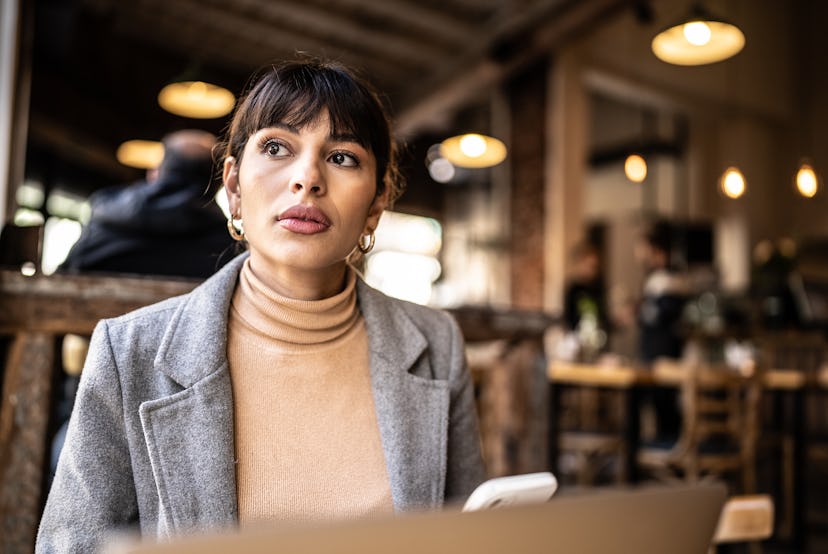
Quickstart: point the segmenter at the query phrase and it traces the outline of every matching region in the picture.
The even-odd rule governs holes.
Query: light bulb
[[[746,189],[746,184],[744,176],[738,168],[731,167],[726,170],[721,179],[721,188],[724,194],[730,198],[736,199],[742,196]]]
[[[709,25],[701,21],[692,21],[683,25],[683,33],[688,42],[696,46],[704,46],[710,42],[712,34]]]
[[[818,180],[816,174],[813,169],[809,164],[803,163],[797,173],[796,178],[796,185],[800,194],[805,197],[810,198],[814,197],[818,189]]]
[[[624,166],[625,174],[628,179],[633,182],[639,183],[644,181],[647,175],[647,165],[645,159],[641,156],[637,154],[631,154],[626,158]]]
[[[482,156],[486,150],[486,141],[480,134],[467,134],[460,139],[460,148],[464,155],[474,158]]]

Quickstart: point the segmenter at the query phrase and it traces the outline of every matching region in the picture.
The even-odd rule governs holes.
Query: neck
[[[280,295],[291,299],[311,301],[329,298],[341,292],[344,288],[347,265],[344,261],[329,268],[309,270],[292,267],[279,267],[275,268],[259,263],[251,255],[250,268],[256,278]]]

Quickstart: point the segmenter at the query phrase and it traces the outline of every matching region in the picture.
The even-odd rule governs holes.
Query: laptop
[[[122,554],[204,554],[217,553],[364,554],[460,554],[536,554],[545,553],[582,554],[634,553],[639,554],[706,554],[727,494],[721,483],[614,490],[593,490],[581,493],[561,492],[546,503],[463,513],[453,510],[301,528],[252,530],[232,533],[192,536],[161,544],[114,545],[104,552]]]

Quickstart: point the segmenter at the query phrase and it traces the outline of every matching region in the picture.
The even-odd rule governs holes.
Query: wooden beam
[[[30,130],[30,136],[34,141],[47,145],[64,154],[67,159],[71,159],[80,165],[96,169],[118,181],[126,181],[135,177],[134,170],[121,165],[115,157],[114,149],[91,136],[79,136],[78,131],[63,124],[43,114],[33,113],[31,117]]]
[[[415,66],[428,65],[430,59],[439,59],[450,54],[450,50],[436,47],[419,37],[415,40],[400,34],[398,28],[404,26],[399,19],[396,24],[383,27],[370,27],[355,20],[353,14],[334,11],[292,1],[272,0],[263,3],[256,0],[236,0],[233,5],[234,9],[254,14],[257,18],[270,24],[275,28],[286,29],[295,29],[303,34],[319,37],[332,44],[340,44],[348,48],[377,56],[400,60]]]
[[[284,32],[263,24],[258,26],[260,30],[268,30],[269,34],[265,36],[255,33],[245,34],[242,29],[238,33],[230,26],[223,24],[219,32],[207,22],[198,25],[194,35],[180,33],[181,22],[176,19],[159,20],[152,12],[137,11],[122,23],[119,30],[125,35],[144,41],[148,40],[160,47],[192,52],[192,59],[209,60],[210,66],[231,67],[246,74],[275,61],[294,58],[299,51],[330,57],[348,65],[366,71],[373,81],[379,85],[404,81],[410,76],[412,69],[404,64],[391,62],[384,58],[369,56],[360,56],[348,51],[332,48],[330,44],[307,36],[291,32]],[[148,35],[144,32],[148,25],[157,30],[157,34]],[[233,93],[242,91],[239,86]]]
[[[457,56],[454,63],[428,82],[412,90],[410,94],[401,101],[401,107],[395,128],[397,133],[404,137],[412,135],[431,124],[434,120],[463,106],[486,92],[499,83],[528,66],[539,58],[552,52],[568,39],[594,26],[596,22],[608,17],[630,4],[630,0],[580,0],[565,3],[552,2],[536,8],[530,16],[524,14],[506,21],[492,34],[462,56]],[[491,51],[499,52],[504,58],[499,60],[491,59]]]
[[[427,7],[416,1],[396,0],[328,0],[325,4],[333,9],[345,9],[349,11],[367,13],[378,18],[396,21],[422,33],[437,36],[439,40],[460,46],[466,45],[480,38],[478,29],[467,21],[452,17],[441,10]]]
[[[164,2],[163,13],[169,16],[167,20],[159,20],[142,10],[134,10],[136,17],[142,13],[151,19],[156,26],[175,27],[177,34],[181,35],[181,24],[186,21],[188,26],[208,30],[223,29],[230,41],[224,41],[222,47],[235,50],[237,42],[244,45],[244,55],[247,60],[255,59],[258,54],[272,62],[274,54],[284,56],[284,50],[303,51],[342,59],[351,65],[362,66],[368,59],[373,63],[383,62],[392,66],[414,68],[426,66],[429,60],[418,52],[418,45],[412,45],[410,51],[402,52],[392,46],[384,49],[380,40],[372,39],[368,47],[365,41],[348,45],[341,40],[337,45],[336,36],[318,36],[313,29],[304,29],[290,24],[287,14],[293,12],[293,7],[277,22],[256,16],[231,12],[224,8],[185,0],[174,2]],[[187,41],[191,48],[203,49],[204,36],[194,36],[192,41]],[[264,48],[260,53],[251,44],[260,43]],[[158,39],[167,40],[166,33],[155,33]]]
[[[0,334],[13,334],[22,330],[41,332],[90,334],[97,322],[104,317],[112,317],[163,299],[188,292],[197,285],[199,281],[187,279],[121,276],[101,276],[56,274],[51,276],[37,275],[29,278],[15,271],[2,270],[0,274],[0,303],[4,308],[0,312]]]
[[[40,518],[42,486],[46,455],[46,434],[50,411],[51,389],[55,349],[54,338],[47,333],[18,333],[12,342],[3,373],[3,396],[0,405],[0,533],[3,551],[10,554],[32,552],[38,522]]]

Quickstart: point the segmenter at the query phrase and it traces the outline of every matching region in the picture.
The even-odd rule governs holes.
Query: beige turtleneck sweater
[[[370,380],[367,336],[364,321],[356,305],[355,274],[349,271],[344,292],[320,301],[301,301],[282,297],[253,276],[248,259],[243,266],[229,313],[227,350],[233,391],[238,509],[240,525],[267,520],[308,521],[359,517],[393,510],[389,481],[374,406]]]

